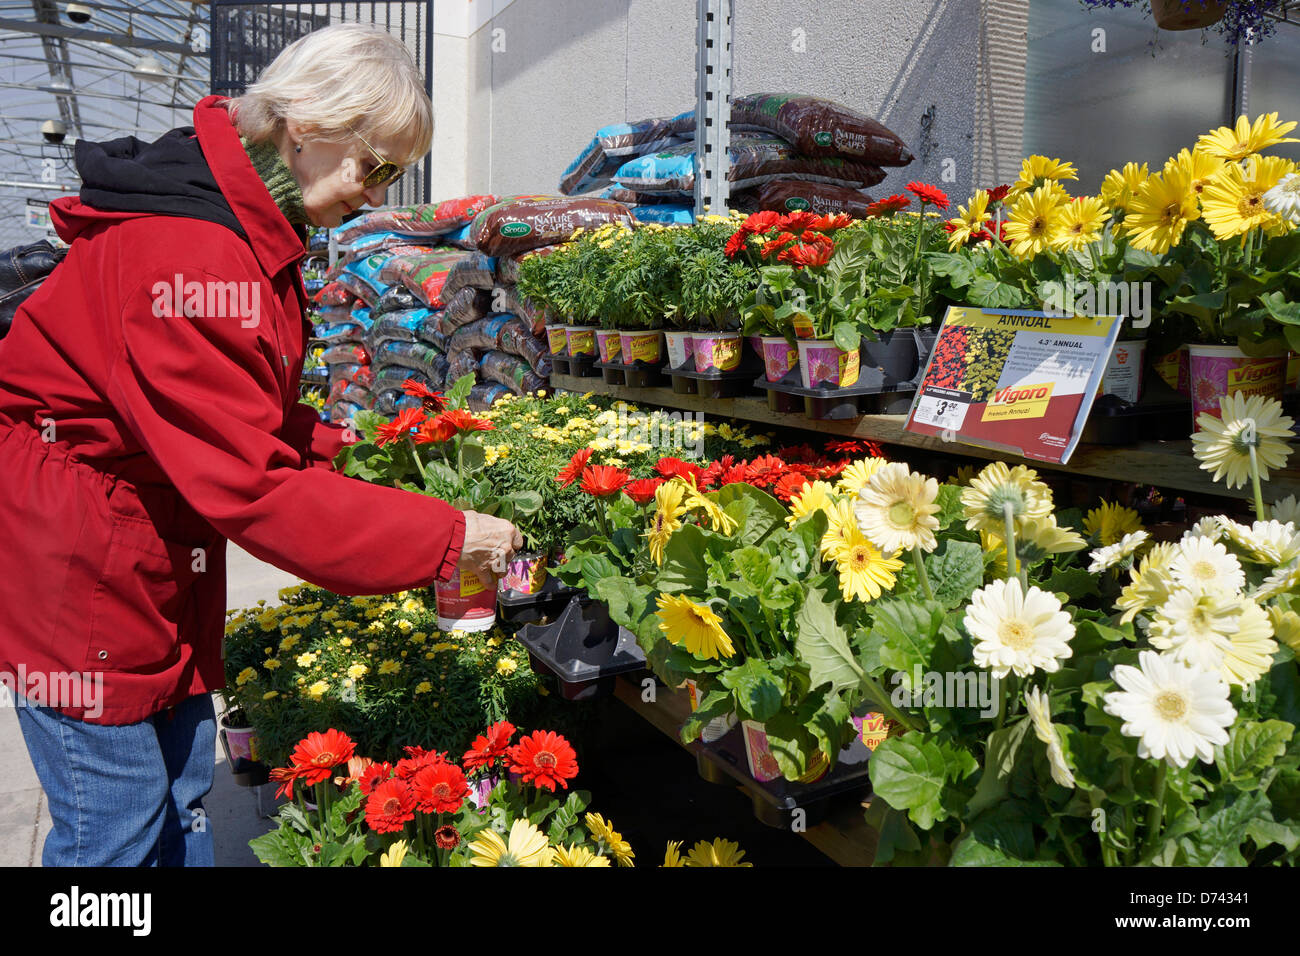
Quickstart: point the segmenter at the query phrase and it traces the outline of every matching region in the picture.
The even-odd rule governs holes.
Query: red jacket
[[[51,203],[52,220],[70,248],[66,259],[19,311],[0,355],[0,677],[37,702],[50,674],[103,675],[100,700],[45,700],[66,714],[102,724],[134,723],[224,682],[225,540],[319,586],[344,594],[383,594],[449,579],[458,561],[464,534],[464,516],[442,501],[345,477],[330,467],[343,433],[297,401],[306,340],[311,332],[299,267],[304,245],[255,172],[218,97],[206,97],[194,110],[194,125],[205,160],[249,240],[214,222],[158,214],[98,211],[69,196]],[[183,283],[239,283],[257,313],[166,317],[176,277]]]

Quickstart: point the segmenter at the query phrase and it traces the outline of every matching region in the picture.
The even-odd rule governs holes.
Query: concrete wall
[[[561,172],[603,124],[675,113],[694,106],[695,0],[515,0],[504,5],[498,0],[494,15],[465,38],[441,34],[435,46],[435,106],[437,111],[435,196],[471,191],[554,193]],[[826,96],[876,117],[906,140],[919,159],[872,189],[873,196],[899,192],[912,178],[937,183],[962,202],[969,195],[974,144],[975,82],[979,5],[975,0],[829,0],[815,3],[737,0],[735,13],[733,87],[736,92],[789,91]],[[928,132],[922,125],[931,110]]]

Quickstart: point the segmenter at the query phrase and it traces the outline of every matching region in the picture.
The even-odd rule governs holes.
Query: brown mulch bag
[[[568,240],[577,229],[593,229],[610,222],[621,222],[631,226],[634,220],[626,206],[609,200],[559,197],[524,197],[503,202],[489,208],[478,215],[470,227],[471,236],[480,252],[490,256],[507,256]]]
[[[797,94],[756,93],[736,98],[732,104],[731,127],[765,130],[786,139],[804,156],[838,156],[880,166],[905,166],[915,158],[901,138],[882,124],[862,113],[824,98]]]
[[[786,214],[799,210],[807,210],[819,215],[847,214],[856,219],[868,218],[866,210],[872,201],[870,196],[856,189],[821,183],[790,180],[773,180],[757,188],[756,207],[760,210],[768,210]]]

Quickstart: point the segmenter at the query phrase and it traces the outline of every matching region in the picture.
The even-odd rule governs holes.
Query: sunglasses
[[[362,181],[363,187],[372,188],[383,185],[390,185],[400,179],[406,173],[404,168],[383,158],[356,130],[349,127],[349,131],[356,135],[363,143],[375,158],[379,165],[364,177]]]

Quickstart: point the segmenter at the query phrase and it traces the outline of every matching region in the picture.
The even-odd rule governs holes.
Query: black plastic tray
[[[570,358],[566,355],[562,356],[551,354],[552,370],[552,374],[570,375]]]
[[[728,371],[714,370],[707,372],[700,372],[695,369],[693,358],[676,368],[664,367],[664,371],[672,380],[674,392],[678,394],[699,394],[705,397],[719,399],[754,394],[754,374],[762,369],[762,363],[753,356],[746,354],[737,369]]]
[[[1192,407],[1189,400],[1140,401],[1134,405],[1114,396],[1107,395],[1095,400],[1079,440],[1086,443],[1105,445],[1125,445],[1147,440],[1178,440],[1186,438],[1191,428],[1192,418]]]
[[[656,387],[664,384],[664,376],[659,366],[639,361],[630,363],[604,362],[595,362],[595,367],[601,370],[608,384],[622,384],[628,387],[639,388]]]
[[[498,618],[508,624],[526,624],[544,621],[554,616],[580,590],[566,585],[549,570],[547,578],[539,591],[529,594],[513,590],[499,590],[497,598]]]
[[[580,354],[569,356],[570,374],[579,377],[593,377],[602,374],[596,366],[597,355]]]
[[[803,810],[802,822],[809,827],[821,821],[839,799],[848,795],[860,800],[871,793],[868,769],[871,752],[857,734],[850,744],[841,750],[836,765],[826,776],[811,784],[800,784],[780,778],[766,782],[756,781],[749,772],[743,737],[743,725],[739,723],[719,739],[708,744],[696,741],[687,746],[696,754],[698,771],[706,781],[720,784],[739,783],[750,796],[755,817],[761,822],[774,828],[789,829],[793,822],[795,810]]]
[[[568,604],[553,622],[545,625],[527,624],[514,636],[528,649],[534,670],[540,673],[554,675],[558,681],[561,695],[565,700],[578,701],[607,696],[613,693],[617,676],[645,670],[646,659],[633,634],[612,621],[604,604],[581,592],[570,597]]]

